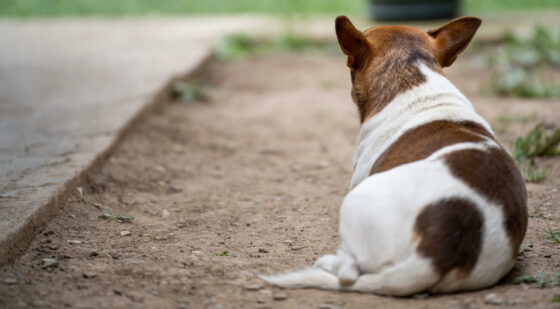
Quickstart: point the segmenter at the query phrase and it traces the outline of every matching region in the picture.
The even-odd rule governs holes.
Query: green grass
[[[541,26],[535,28],[530,37],[519,37],[509,33],[503,38],[504,44],[488,53],[487,60],[492,72],[492,78],[489,89],[494,93],[503,96],[508,96],[530,98],[551,98],[560,97],[560,86],[549,74],[550,68],[560,68],[560,29],[548,29]]]
[[[544,288],[548,288],[560,285],[560,273],[555,273],[550,275],[543,273],[539,273],[536,275],[529,275],[517,277],[512,280],[511,284],[534,284],[538,287]]]
[[[560,1],[556,0],[463,0],[466,12],[487,12],[491,11],[516,10],[523,10],[530,9],[534,10],[555,8],[558,9],[560,8]]]
[[[237,33],[226,37],[217,42],[214,47],[214,52],[218,59],[225,60],[255,56],[266,53],[280,51],[290,51],[317,50],[323,52],[327,52],[340,53],[340,50],[336,42],[319,40],[314,39],[291,32],[284,33],[286,34],[271,38],[262,38],[244,33]]]
[[[526,136],[517,138],[514,145],[513,158],[520,168],[525,179],[530,182],[538,182],[548,178],[548,171],[546,168],[540,169],[537,165],[535,159],[538,157],[546,157],[555,156],[560,154],[558,147],[560,144],[560,128],[553,130],[548,130],[543,127],[543,124],[537,124]]]
[[[118,0],[0,0],[0,14],[18,16],[53,16],[76,15],[133,15],[156,14],[212,14],[235,13],[271,13],[275,14],[294,13],[359,13],[365,4],[363,0],[250,0]]]
[[[214,0],[79,0],[0,0],[0,16],[17,16],[21,17],[38,16],[42,17],[99,15],[106,16],[159,14],[208,14],[241,13],[261,13],[284,14],[292,13],[307,14],[359,14],[366,15],[368,0]],[[560,10],[560,1],[556,0],[464,0],[464,12],[471,14],[485,12],[510,10],[538,10],[555,8]]]
[[[541,221],[542,219],[546,226],[546,229],[544,229],[544,230],[547,236],[547,240],[551,242],[560,243],[560,234],[553,231],[549,224],[542,215],[541,217],[540,215]]]

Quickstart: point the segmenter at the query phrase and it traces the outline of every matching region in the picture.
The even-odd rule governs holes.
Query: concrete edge
[[[210,49],[207,54],[195,65],[193,69],[182,74],[170,77],[155,94],[150,97],[138,111],[123,127],[119,129],[106,149],[101,149],[95,157],[89,164],[70,179],[63,184],[62,189],[52,194],[46,203],[37,209],[27,221],[15,231],[8,236],[5,241],[0,243],[0,266],[4,266],[13,262],[22,255],[23,255],[42,228],[56,216],[60,214],[64,202],[72,196],[74,188],[87,181],[88,176],[97,171],[108,158],[123,139],[130,131],[137,124],[171,98],[171,90],[174,82],[181,80],[195,79],[206,71],[209,64],[214,60],[214,54]]]

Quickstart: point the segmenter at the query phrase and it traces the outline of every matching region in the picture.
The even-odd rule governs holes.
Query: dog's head
[[[451,65],[457,57],[468,45],[481,23],[480,19],[473,17],[466,17],[458,18],[437,29],[426,32],[412,27],[404,26],[378,26],[370,28],[363,32],[357,30],[348,18],[344,16],[338,16],[335,22],[336,35],[340,46],[344,54],[348,56],[347,64],[350,70],[352,79],[352,96],[358,107],[362,122],[378,112],[398,94],[426,81],[418,67],[419,61],[433,70],[441,73],[441,69]]]

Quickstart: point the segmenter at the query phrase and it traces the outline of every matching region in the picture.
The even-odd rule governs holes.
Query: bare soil
[[[530,221],[525,243],[534,247],[524,249],[514,270],[496,286],[486,290],[448,295],[419,295],[408,298],[394,298],[355,293],[344,293],[310,290],[281,290],[265,284],[257,276],[311,265],[318,256],[336,251],[338,244],[337,225],[339,204],[347,191],[351,175],[353,149],[359,127],[357,112],[350,98],[350,80],[343,56],[312,52],[282,53],[226,62],[213,62],[203,79],[211,89],[211,103],[166,102],[136,125],[117,148],[107,162],[83,184],[85,203],[74,197],[67,201],[56,218],[45,227],[25,254],[15,262],[0,268],[0,308],[42,307],[109,308],[412,308],[482,308],[489,307],[545,308],[560,307],[551,300],[560,293],[560,287],[543,288],[533,285],[515,285],[508,283],[516,276],[560,272],[559,243],[547,242],[539,214],[544,216],[554,230],[560,228],[560,158],[540,160],[551,171],[548,179],[538,184],[528,184]],[[560,101],[505,99],[481,96],[480,87],[488,78],[485,68],[476,65],[477,57],[465,55],[448,72],[449,77],[473,102],[479,112],[493,124],[500,127],[498,138],[510,150],[516,136],[527,133],[538,121],[559,124]],[[136,218],[129,224],[101,218],[102,209],[110,209],[114,215],[131,215]],[[519,117],[534,114],[529,120],[499,124],[499,116]],[[54,257],[60,262],[57,267],[43,269],[43,258]],[[120,236],[124,230],[131,235]]]

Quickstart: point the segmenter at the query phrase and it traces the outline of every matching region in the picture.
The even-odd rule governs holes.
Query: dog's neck
[[[355,93],[355,100],[359,112],[360,120],[362,124],[374,115],[378,113],[386,107],[396,96],[421,84],[426,82],[426,78],[417,64],[422,64],[437,72],[441,73],[441,69],[431,54],[424,50],[413,50],[393,50],[384,55],[383,60],[377,62],[369,66],[369,71],[364,74],[370,78],[353,80],[353,89]]]
[[[476,114],[471,104],[461,92],[447,79],[443,75],[432,70],[421,62],[414,64],[424,77],[424,82],[410,89],[398,94],[378,112],[364,122],[361,127],[353,160],[354,171],[350,186],[351,189],[368,177],[372,166],[383,151],[408,130],[423,124],[438,120],[461,121],[473,121],[479,123],[491,133],[491,128],[480,116]]]

